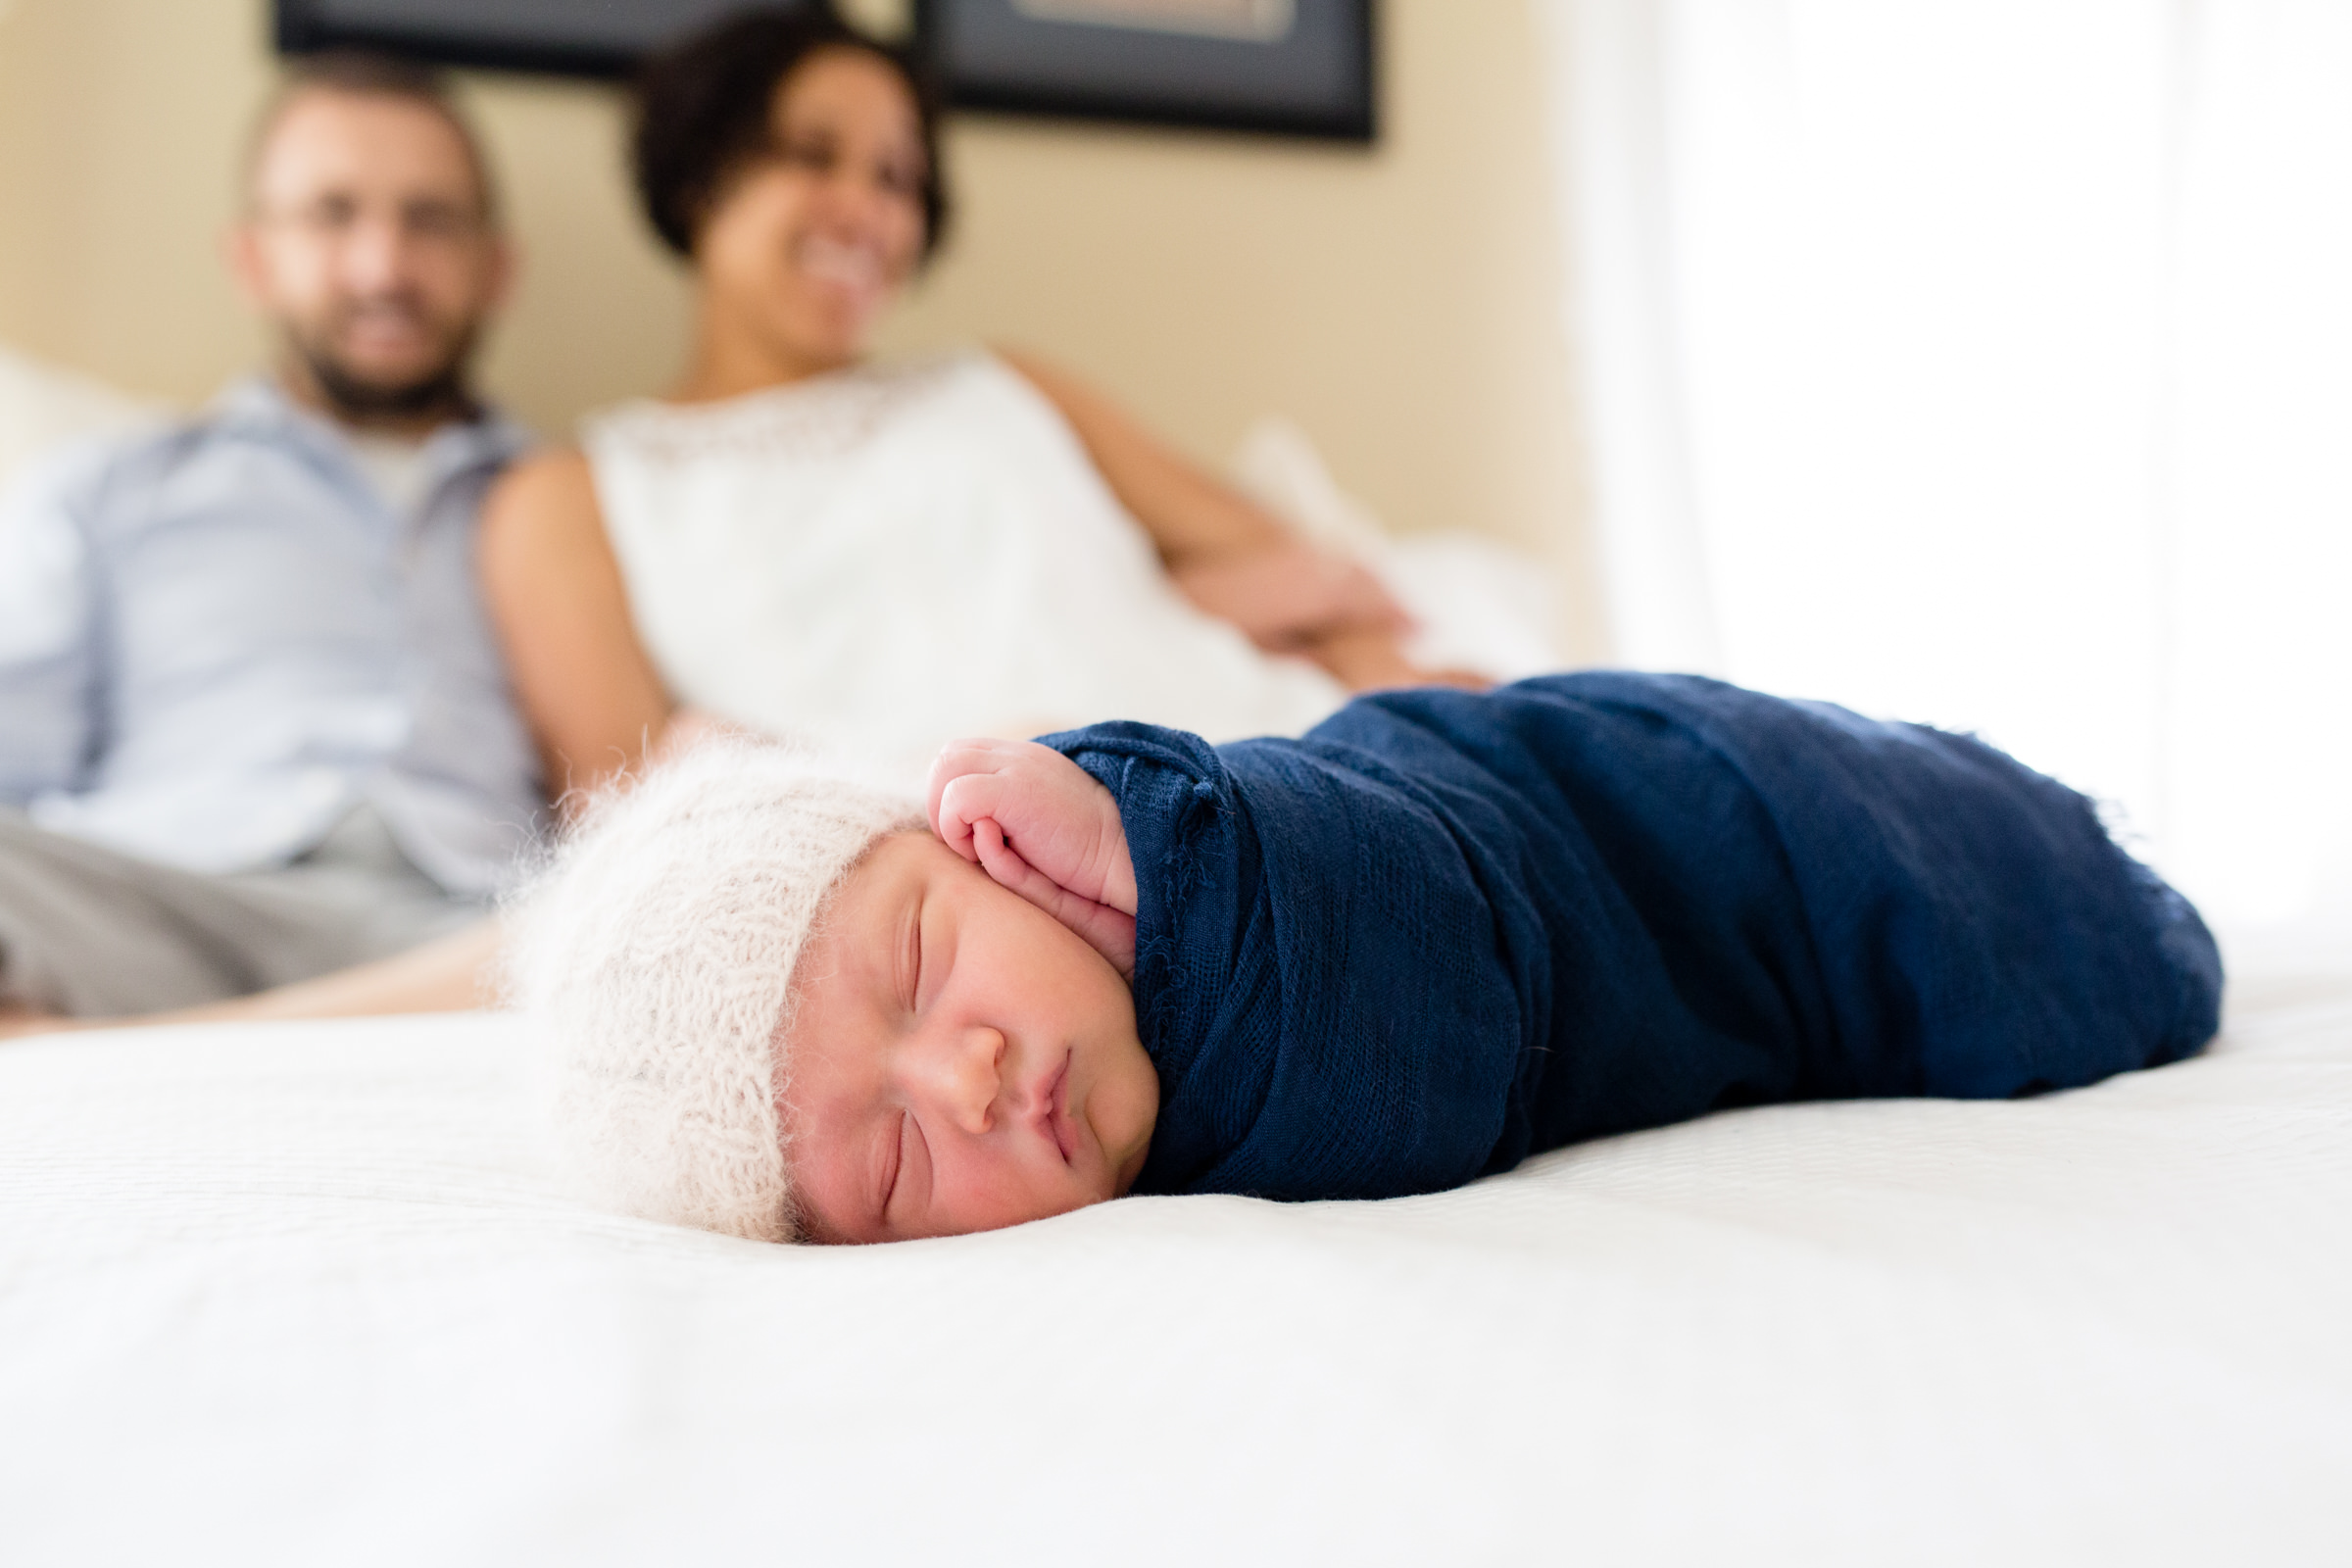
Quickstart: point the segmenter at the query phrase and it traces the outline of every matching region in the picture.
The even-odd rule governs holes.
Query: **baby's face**
[[[1053,1215],[1125,1194],[1143,1165],[1159,1103],[1156,1074],[1138,1038],[1129,988],[1088,943],[923,832],[887,837],[854,870],[801,957],[783,1103],[792,1179],[812,1241],[873,1242],[976,1232]]]

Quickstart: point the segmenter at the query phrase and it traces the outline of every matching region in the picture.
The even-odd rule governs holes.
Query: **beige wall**
[[[1390,0],[1384,7],[1383,139],[1372,149],[972,118],[955,128],[948,151],[960,210],[951,250],[885,333],[890,349],[983,339],[1018,342],[1086,371],[1197,455],[1218,463],[1257,416],[1281,412],[1308,429],[1347,485],[1397,529],[1467,525],[1535,547],[1555,565],[1570,614],[1567,652],[1599,657],[1565,351],[1557,320],[1561,267],[1550,212],[1532,21],[1525,0]],[[0,0],[0,340],[144,391],[191,402],[254,358],[260,346],[216,260],[245,122],[270,76],[262,0]],[[518,301],[491,346],[485,381],[543,429],[563,430],[584,408],[662,384],[672,372],[690,303],[682,280],[639,230],[619,170],[619,106],[603,88],[485,75],[466,83],[507,184],[527,269]]]

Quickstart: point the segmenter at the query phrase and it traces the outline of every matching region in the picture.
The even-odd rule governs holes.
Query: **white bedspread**
[[[117,1034],[0,1046],[0,1561],[315,1563],[1221,1562],[2346,1563],[2352,1550],[2352,947],[2276,965],[2243,948],[2227,1039],[2203,1060],[2021,1104],[1855,1103],[1755,1110],[1570,1151],[1457,1194],[1387,1204],[1281,1206],[1240,1200],[1129,1200],[1008,1233],[866,1250],[776,1250],[583,1213],[547,1191],[520,1136],[513,1033],[497,1017]]]

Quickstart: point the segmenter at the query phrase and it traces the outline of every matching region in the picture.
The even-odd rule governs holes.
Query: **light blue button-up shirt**
[[[535,831],[542,807],[539,767],[483,610],[475,570],[476,514],[486,487],[528,436],[497,416],[442,427],[421,454],[429,481],[413,513],[397,516],[370,486],[338,429],[257,379],[230,388],[199,421],[59,458],[0,497],[0,798],[46,827],[191,869],[225,872],[280,865],[314,846],[357,805],[375,807],[413,861],[456,895],[492,892]]]

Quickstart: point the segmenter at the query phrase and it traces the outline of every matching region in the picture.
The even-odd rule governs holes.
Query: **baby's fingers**
[[[1132,916],[1070,892],[1027,863],[1005,841],[1001,829],[993,819],[983,818],[973,824],[972,841],[976,858],[994,881],[1044,910],[1102,954],[1125,977],[1132,978],[1135,940]]]
[[[1055,906],[1065,890],[1029,864],[1006,841],[999,824],[993,818],[983,817],[971,823],[968,853],[995,882],[1059,918]]]
[[[973,823],[982,817],[1002,815],[1008,795],[1015,787],[1007,772],[1018,764],[1023,745],[984,737],[950,742],[933,760],[927,782],[927,815],[936,834],[969,859],[976,858],[968,841]]]
[[[997,815],[1004,793],[1001,779],[992,773],[969,772],[951,777],[935,785],[930,812],[932,827],[940,839],[967,859],[979,859],[973,842],[976,825]]]
[[[1076,901],[1085,905],[1077,918],[1065,918],[1064,922],[1108,961],[1123,979],[1133,980],[1136,942],[1134,917],[1105,905]]]

